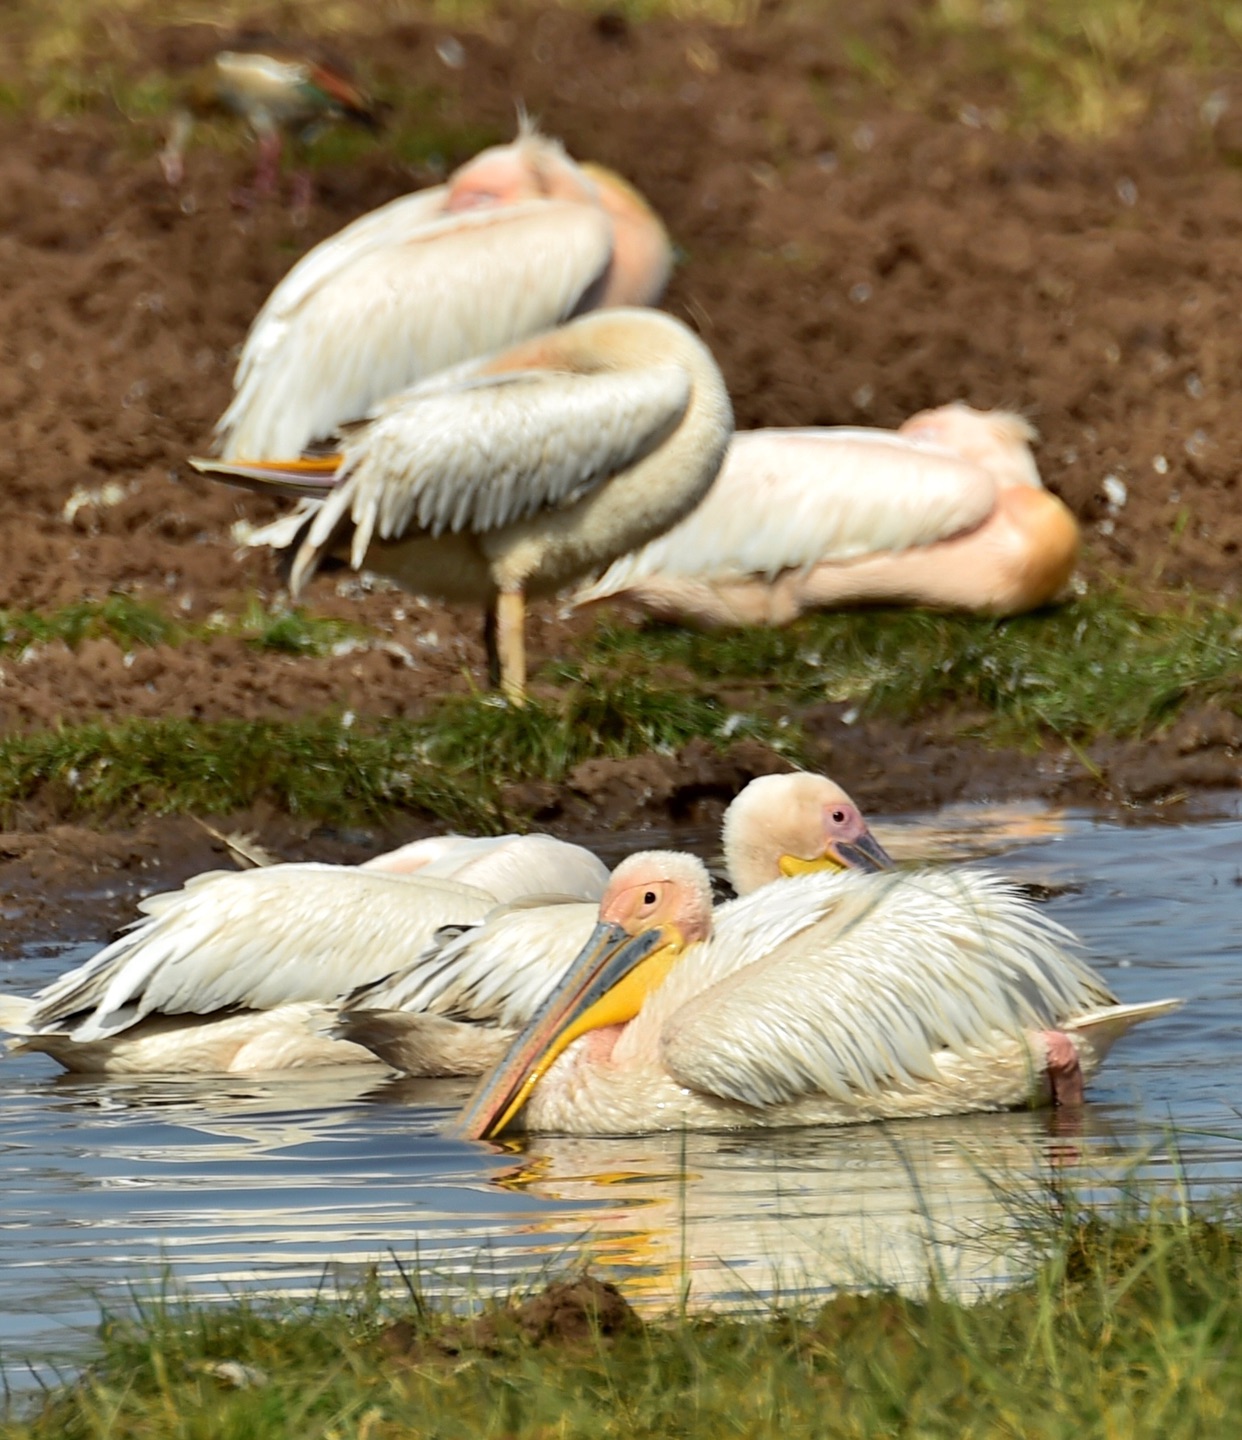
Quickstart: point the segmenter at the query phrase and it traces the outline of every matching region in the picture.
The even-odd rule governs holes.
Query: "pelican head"
[[[450,214],[482,206],[505,205],[538,198],[566,199],[592,202],[596,195],[595,186],[558,142],[525,128],[515,141],[486,149],[457,170],[449,179],[445,211]]]
[[[799,772],[760,777],[750,782],[731,804],[724,820],[723,841],[728,872],[739,894],[746,894],[782,877],[823,869],[857,869],[870,872],[893,868],[893,861],[872,834],[861,813],[845,791],[827,777]]]
[[[898,433],[908,438],[938,445],[978,465],[989,472],[999,484],[1043,488],[1030,446],[1038,437],[1035,428],[1021,415],[1003,410],[981,411],[959,401],[911,415],[899,428]]]
[[[587,1032],[625,1024],[638,1013],[647,995],[658,988],[685,947],[710,936],[712,903],[710,880],[704,865],[694,856],[665,852],[640,852],[616,867],[600,904],[599,923],[574,962],[489,1077],[483,1081],[453,1127],[454,1134],[475,1140],[498,1135],[519,1111],[544,1073],[572,1041]]]

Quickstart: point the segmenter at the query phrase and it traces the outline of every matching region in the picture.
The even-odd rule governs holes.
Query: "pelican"
[[[441,370],[531,337],[585,311],[603,307],[655,305],[672,269],[672,250],[663,226],[642,197],[620,177],[601,167],[574,163],[559,144],[524,126],[515,143],[483,151],[441,185],[399,198],[355,221],[304,255],[276,286],[251,326],[239,358],[232,401],[216,427],[217,448],[224,459],[277,459],[296,454],[367,414],[375,404]]]
[[[388,399],[344,439],[339,455],[308,460],[241,462],[192,460],[201,472],[264,489],[326,498],[296,531],[296,545],[289,585],[295,595],[349,533],[348,558],[355,569],[366,565],[416,593],[486,605],[489,670],[513,702],[522,703],[526,673],[524,629],[526,595],[551,593],[658,535],[692,509],[715,478],[732,430],[732,412],[721,374],[707,348],[681,322],[653,310],[617,309],[592,314],[483,360],[470,362]]]
[[[695,857],[646,851],[618,865],[599,908],[599,926],[562,980],[464,1110],[455,1129],[468,1138],[494,1137],[518,1118],[531,1130],[594,1134],[844,1123],[1011,1108],[1039,1102],[1075,1103],[1113,1041],[1130,1026],[1178,1007],[1180,1000],[1123,1006],[1073,950],[1073,939],[997,878],[981,874],[930,872],[799,876],[740,900],[714,924],[708,876]]]
[[[284,131],[305,138],[330,121],[344,119],[373,130],[379,129],[376,109],[339,63],[323,55],[296,49],[269,36],[244,36],[214,56],[185,83],[159,163],[169,186],[178,186],[184,178],[184,152],[196,119],[222,111],[242,116],[255,136],[259,155],[252,196],[265,199],[277,189]],[[301,173],[295,180],[295,208],[305,209],[310,199],[310,177]]]
[[[599,897],[608,879],[607,870],[590,851],[549,837],[534,835],[487,838],[442,837],[409,845],[360,867],[301,862],[194,877],[179,891],[149,897],[139,905],[144,916],[98,954],[27,998],[0,995],[0,1027],[18,1035],[17,1049],[46,1052],[69,1070],[90,1073],[242,1073],[319,1065],[375,1064],[373,1052],[319,1032],[327,1006],[360,984],[379,978],[420,953],[442,927],[480,922],[495,906],[531,893]]]
[[[1022,418],[1003,412],[981,412],[959,403],[915,415],[896,432],[861,429],[763,430],[736,434],[715,484],[693,513],[642,549],[624,556],[573,597],[579,607],[608,600],[629,602],[659,618],[705,626],[786,624],[809,609],[871,603],[912,604],[1005,616],[1048,604],[1065,588],[1075,564],[1079,538],[1076,522],[1064,503],[1043,488],[1028,444],[1035,434]]]
[[[347,996],[333,1033],[371,1049],[392,1068],[418,1075],[479,1074],[498,1060],[517,1029],[529,1021],[592,934],[598,918],[598,905],[583,901],[550,903],[542,897],[527,897],[493,911],[484,922],[441,937],[408,966]],[[827,777],[798,772],[756,778],[732,801],[724,818],[722,837],[727,876],[738,895],[746,895],[785,877],[826,869],[888,870],[893,864],[847,793]]]

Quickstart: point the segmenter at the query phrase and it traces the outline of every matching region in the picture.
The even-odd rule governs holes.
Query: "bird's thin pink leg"
[[[1062,1031],[1049,1030],[1040,1033],[1046,1052],[1046,1068],[1053,1102],[1057,1107],[1080,1106],[1084,1103],[1084,1082],[1077,1050],[1071,1038]]]
[[[258,140],[259,160],[255,177],[254,188],[256,196],[263,200],[269,197],[277,190],[279,178],[279,165],[282,147],[281,137],[278,130],[261,133]]]
[[[294,224],[304,225],[309,219],[314,193],[313,181],[310,172],[305,169],[299,169],[291,176],[291,208]]]

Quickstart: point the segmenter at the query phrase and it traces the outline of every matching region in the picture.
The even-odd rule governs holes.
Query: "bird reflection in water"
[[[1065,1135],[1065,1118],[1051,1111],[907,1121],[901,1124],[757,1133],[689,1133],[601,1138],[542,1135],[506,1141],[497,1148],[513,1153],[513,1168],[494,1179],[497,1185],[557,1203],[555,1212],[530,1222],[526,1233],[565,1232],[565,1205],[579,1207],[589,1231],[581,1250],[582,1262],[621,1285],[630,1299],[657,1308],[680,1302],[770,1305],[784,1296],[821,1297],[839,1290],[891,1288],[917,1297],[934,1282],[940,1290],[969,1300],[1028,1279],[1041,1253],[1031,1219],[1092,1149],[1108,1148],[1107,1132],[1087,1115],[1075,1118],[1076,1136]]]

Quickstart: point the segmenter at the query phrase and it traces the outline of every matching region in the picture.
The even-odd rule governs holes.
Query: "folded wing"
[[[998,1030],[1012,1036],[1057,1025],[1076,1015],[1117,1002],[1073,948],[1074,940],[1002,881],[982,874],[919,873],[891,876],[844,876],[827,885],[822,876],[785,882],[732,905],[706,948],[715,981],[671,1015],[662,1035],[662,1057],[676,1080],[697,1090],[762,1107],[818,1092],[843,1101],[936,1077],[935,1055],[986,1046]]]
[[[926,545],[976,527],[993,511],[997,484],[984,468],[939,448],[880,431],[831,429],[819,431],[775,430],[737,433],[711,490],[687,518],[648,545],[616,562],[576,599],[598,599],[653,576],[726,578],[760,576],[769,579],[784,571]]]
[[[510,206],[444,216],[434,213],[438,201],[420,194],[402,199],[358,221],[309,255],[278,285],[251,328],[236,373],[234,398],[217,427],[217,444],[224,459],[294,456],[344,423],[362,417],[379,400],[470,357],[485,354],[562,322],[575,312],[607,270],[612,254],[612,228],[601,210],[565,201],[533,200]]]

